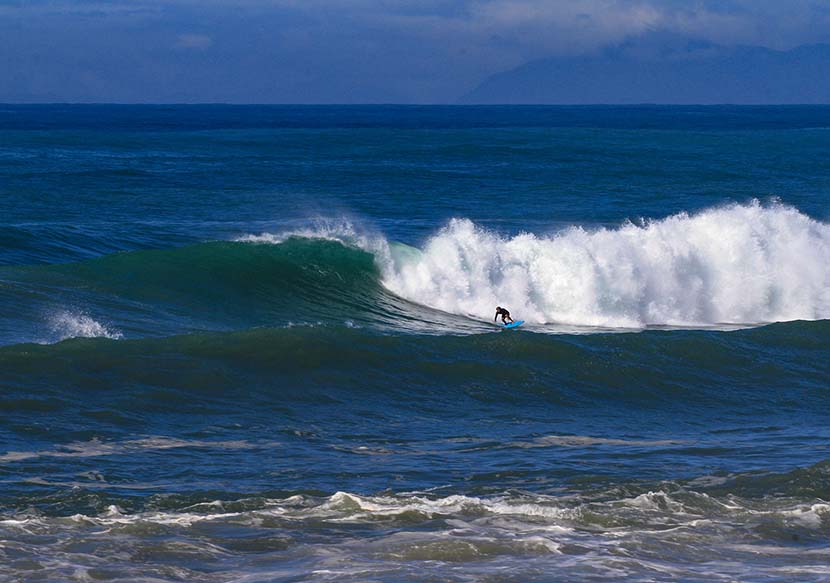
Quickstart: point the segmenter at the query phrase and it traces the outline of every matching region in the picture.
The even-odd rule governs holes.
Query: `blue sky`
[[[830,42],[830,0],[465,0],[440,2],[432,0],[95,0],[0,0],[0,101],[316,103],[419,103],[452,102],[490,75],[535,59],[592,53],[632,36],[655,31],[710,40],[723,45],[746,44],[785,50],[803,44]]]

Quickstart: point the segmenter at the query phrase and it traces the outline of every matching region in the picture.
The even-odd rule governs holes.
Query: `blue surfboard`
[[[505,324],[503,327],[506,329],[516,328],[520,326],[524,323],[524,320],[519,320],[513,322],[509,324]]]

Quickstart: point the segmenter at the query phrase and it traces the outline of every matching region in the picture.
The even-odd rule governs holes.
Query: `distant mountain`
[[[726,47],[692,39],[667,39],[661,36],[652,35],[628,41],[592,56],[547,59],[530,62],[512,70],[491,76],[459,100],[463,103],[504,104],[623,104],[646,103],[679,104],[812,104],[830,103],[830,45],[824,44],[802,46],[788,51],[777,51],[761,47],[744,46]]]

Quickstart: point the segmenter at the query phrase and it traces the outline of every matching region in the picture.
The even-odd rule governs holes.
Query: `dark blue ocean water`
[[[0,579],[14,581],[828,581],[830,572],[830,107],[437,107],[1,106],[0,111]],[[496,304],[528,322],[519,330],[503,331],[492,321]]]

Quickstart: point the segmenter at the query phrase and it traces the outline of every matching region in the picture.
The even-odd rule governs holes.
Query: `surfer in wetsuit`
[[[513,323],[514,321],[510,315],[509,311],[507,309],[497,306],[494,321],[495,322],[499,315],[501,315],[503,324]]]

